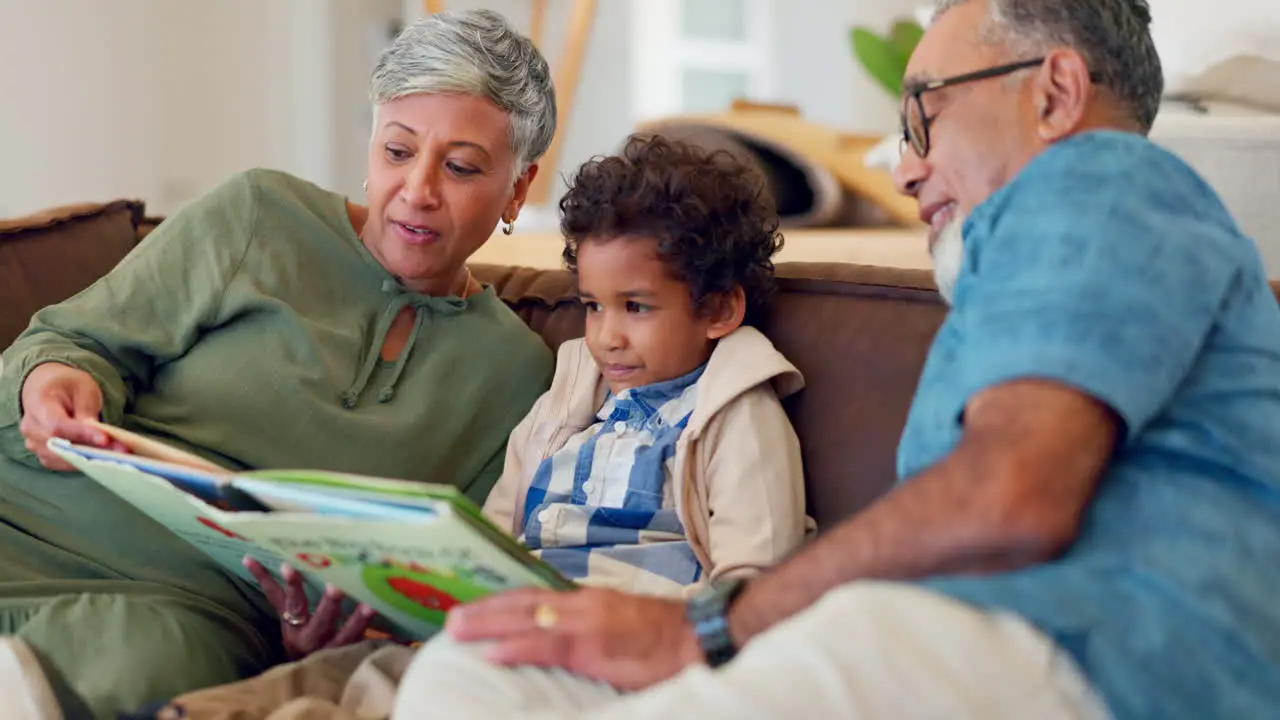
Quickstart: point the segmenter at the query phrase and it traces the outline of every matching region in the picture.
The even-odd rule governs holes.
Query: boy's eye
[[[652,309],[646,305],[632,301],[627,301],[626,308],[627,312],[640,314],[649,312]]]
[[[581,300],[587,312],[591,313],[600,312],[600,306],[598,302],[591,300]]]

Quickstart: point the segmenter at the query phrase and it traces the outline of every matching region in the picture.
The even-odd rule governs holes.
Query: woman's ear
[[[519,214],[520,210],[525,203],[531,184],[538,173],[539,166],[535,163],[530,165],[514,179],[512,196],[507,206],[504,210],[503,217],[505,221],[513,222]]]
[[[733,290],[727,293],[720,293],[707,298],[707,308],[709,312],[709,323],[707,329],[707,337],[711,340],[717,340],[726,336],[740,327],[744,321],[746,309],[746,302],[745,293],[741,285],[736,285]]]

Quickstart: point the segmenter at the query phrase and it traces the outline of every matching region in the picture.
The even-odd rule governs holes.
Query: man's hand
[[[103,405],[102,391],[91,375],[79,369],[56,363],[43,363],[29,373],[22,387],[21,398],[23,413],[19,428],[25,439],[25,447],[35,454],[43,466],[53,470],[70,471],[75,469],[49,451],[46,443],[52,437],[64,438],[74,443],[127,452],[127,448],[110,438],[100,430],[87,425],[82,421],[98,419]]]
[[[704,661],[701,650],[686,617],[683,603],[629,595],[609,590],[587,589],[575,591],[517,590],[453,609],[447,618],[446,631],[458,641],[496,641],[486,654],[490,661],[505,665],[530,665],[559,668],[627,690],[642,689],[672,677],[688,666]]]

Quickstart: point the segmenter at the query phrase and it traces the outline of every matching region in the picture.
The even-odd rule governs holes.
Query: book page
[[[398,502],[405,498],[430,498],[454,501],[459,499],[473,505],[460,490],[451,485],[420,482],[310,469],[260,469],[237,473],[237,477],[266,482],[297,485],[323,489],[334,488],[351,495],[358,495],[371,500],[384,499],[391,502]]]
[[[196,468],[218,474],[229,474],[229,470],[193,454],[165,444],[157,440],[111,425],[94,420],[85,420],[84,423],[100,430],[129,449],[133,453],[138,455]]]
[[[539,577],[552,588],[570,589],[575,585],[560,575],[555,569],[531,553],[526,546],[488,520],[474,503],[456,488],[317,471],[260,471],[234,476],[232,486],[274,510],[366,519],[371,521],[394,520],[425,522],[442,513],[451,515],[452,521],[464,524],[495,551],[503,553]]]
[[[318,583],[331,583],[352,598],[370,605],[382,615],[393,634],[406,639],[424,639],[438,632],[451,608],[501,591],[526,586],[546,587],[548,583],[528,567],[493,546],[446,507],[435,516],[418,521],[379,521],[288,513],[236,513],[225,519],[230,529],[274,550]]]
[[[230,572],[257,586],[257,581],[241,563],[245,555],[256,559],[276,576],[283,559],[274,549],[262,546],[231,529],[226,519],[244,513],[224,512],[179,489],[163,478],[150,475],[132,466],[117,462],[88,459],[51,442],[50,448],[73,466],[203,552]],[[311,583],[307,589],[314,602],[320,597],[324,586]]]

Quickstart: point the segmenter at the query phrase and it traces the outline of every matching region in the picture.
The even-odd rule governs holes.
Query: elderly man
[[[398,716],[635,718],[642,717],[975,717],[1274,717],[1280,713],[1280,314],[1256,252],[1210,189],[1185,164],[1145,139],[1161,99],[1162,75],[1143,0],[960,0],[944,2],[910,63],[903,113],[905,153],[895,178],[931,225],[940,285],[953,305],[929,356],[899,449],[901,482],[894,490],[763,577],[718,587],[684,605],[600,591],[510,594],[454,612],[447,640],[429,645],[408,669],[397,705]]]

